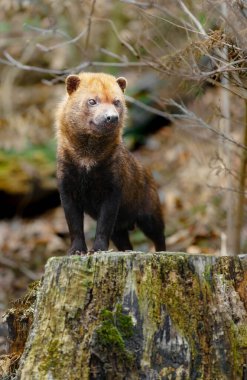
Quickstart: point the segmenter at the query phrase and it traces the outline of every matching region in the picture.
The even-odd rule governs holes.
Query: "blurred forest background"
[[[68,246],[68,233],[56,186],[55,168],[56,164],[56,144],[54,128],[55,108],[65,93],[64,80],[68,74],[83,71],[101,71],[128,78],[127,101],[129,115],[124,136],[127,145],[144,165],[150,168],[158,184],[165,217],[168,250],[210,254],[236,254],[247,251],[246,189],[247,133],[246,68],[247,0],[241,0],[173,0],[111,0],[0,0],[0,7],[0,254],[0,318],[11,301],[24,293],[28,283],[41,277],[46,260],[53,255],[64,255]],[[153,248],[139,231],[133,231],[131,238],[136,250],[148,251]],[[86,217],[85,228],[87,241],[92,243],[95,231],[95,223]],[[0,323],[0,347],[4,352],[5,330],[4,325]]]

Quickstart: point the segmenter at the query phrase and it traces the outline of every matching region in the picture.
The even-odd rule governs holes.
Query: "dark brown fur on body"
[[[122,141],[121,133],[126,113],[125,99],[123,93],[127,81],[123,78],[116,79],[112,76],[105,74],[82,73],[77,76],[68,76],[67,81],[67,89],[68,95],[59,108],[57,128],[58,146],[57,156],[58,160],[57,171],[58,182],[61,199],[69,229],[71,238],[70,254],[87,251],[83,228],[83,217],[84,211],[97,221],[96,236],[92,251],[103,250],[108,250],[110,238],[119,250],[132,250],[128,232],[137,224],[144,233],[154,242],[156,250],[165,250],[164,226],[160,204],[154,182],[150,174],[140,164],[127,149]]]

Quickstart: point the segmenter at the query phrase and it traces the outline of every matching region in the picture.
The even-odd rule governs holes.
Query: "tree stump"
[[[38,292],[34,309],[33,322],[20,363],[16,379],[25,380],[33,380],[126,379],[130,380],[141,379],[193,380],[197,379],[214,380],[247,380],[246,362],[247,350],[247,254],[236,257],[220,257],[174,253],[149,253],[127,252],[123,253],[103,252],[88,256],[78,256],[51,258],[47,263],[44,277]]]

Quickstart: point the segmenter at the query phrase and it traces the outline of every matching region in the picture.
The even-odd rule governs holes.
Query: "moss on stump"
[[[232,257],[196,256],[178,253],[168,253],[148,254],[131,252],[121,253],[107,252],[84,257],[79,256],[52,258],[47,263],[43,282],[38,292],[35,306],[33,323],[21,361],[17,377],[22,380],[105,379],[156,379],[173,380],[177,379],[232,380],[244,380],[247,348],[247,255]]]

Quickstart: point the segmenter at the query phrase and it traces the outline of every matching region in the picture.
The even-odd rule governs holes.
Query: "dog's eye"
[[[121,101],[118,99],[117,99],[113,101],[113,104],[117,107],[121,106]]]
[[[90,106],[95,106],[97,103],[95,99],[90,99],[89,98],[88,103]]]

